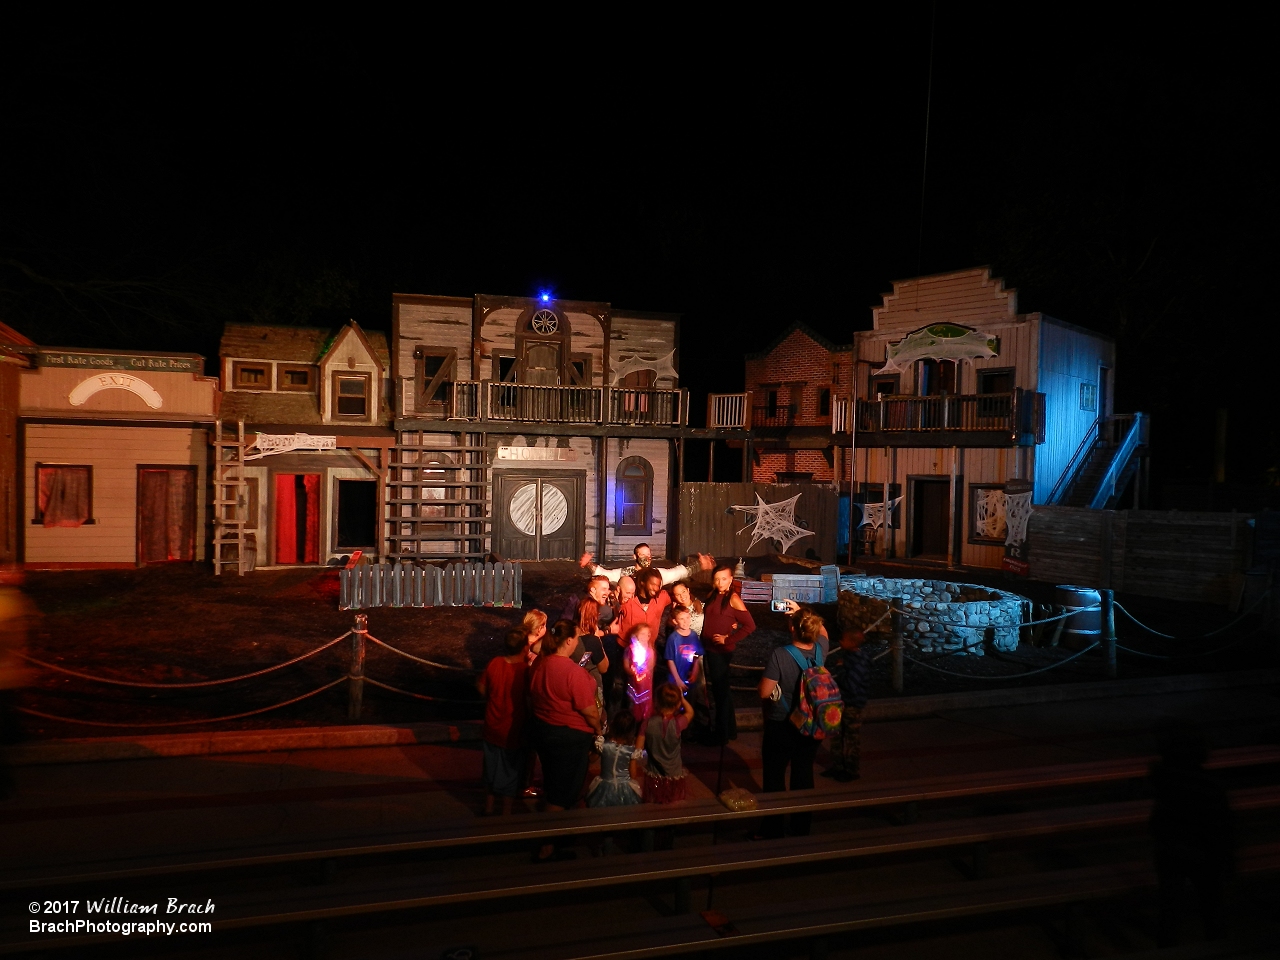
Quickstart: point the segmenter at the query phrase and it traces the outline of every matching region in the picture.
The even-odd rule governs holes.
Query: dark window
[[[418,396],[428,403],[444,403],[448,401],[450,388],[456,377],[456,349],[420,347],[415,350],[415,357],[417,364],[417,388]]]
[[[777,416],[778,408],[778,390],[768,390],[766,398],[766,416],[772,418]]]
[[[368,374],[340,374],[334,374],[335,415],[342,417],[364,417],[368,416],[370,378]]]
[[[819,416],[829,416],[831,412],[831,393],[830,389],[824,388],[819,391],[818,404],[818,412]]]
[[[982,394],[999,394],[1012,393],[1014,388],[1014,370],[1007,368],[1002,369],[982,370],[977,371],[977,393]]]
[[[271,388],[268,376],[268,366],[263,364],[235,362],[233,366],[233,387],[245,389],[256,389],[267,390]]]
[[[615,494],[615,531],[617,535],[650,535],[652,531],[652,508],[653,470],[649,462],[641,457],[627,457],[620,462],[617,470]]]
[[[284,391],[304,391],[309,392],[314,390],[316,381],[314,368],[303,366],[287,366],[279,365],[277,376],[277,389]]]
[[[53,527],[75,527],[96,522],[92,518],[92,467],[85,465],[60,465],[36,464],[36,513],[32,523]]]
[[[514,356],[498,355],[495,357],[497,365],[498,380],[502,382],[514,382],[516,371],[516,360]]]
[[[891,396],[899,394],[898,377],[896,375],[872,378],[868,394],[871,399],[876,400],[883,396]]]
[[[335,549],[375,548],[377,543],[376,527],[377,523],[377,481],[355,480],[341,480],[337,480],[337,531]]]

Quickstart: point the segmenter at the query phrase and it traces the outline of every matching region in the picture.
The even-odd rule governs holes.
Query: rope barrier
[[[1208,650],[1185,654],[1166,655],[1149,653],[1117,644],[1117,649],[1136,655],[1154,659],[1173,660],[1183,660],[1194,659],[1214,655],[1239,645],[1257,636],[1259,631],[1254,630],[1222,646]]]
[[[376,687],[407,696],[422,700],[445,703],[463,703],[471,705],[478,705],[485,702],[479,699],[468,700],[441,698],[424,695],[401,689],[372,679],[366,676],[363,681]]]
[[[190,689],[217,686],[264,675],[300,662],[329,648],[351,635],[352,631],[348,632],[309,652],[282,663],[250,673],[234,677],[216,680],[184,683],[149,683],[100,677],[51,664],[20,652],[21,657],[43,668],[90,681],[120,686],[149,689]]]
[[[1059,662],[1046,667],[1013,675],[988,677],[960,673],[939,668],[904,654],[905,659],[936,672],[971,680],[1003,680],[1020,679],[1052,670],[1067,663],[1100,646],[1100,642],[1096,642],[1067,658]]]
[[[1200,636],[1192,637],[1179,637],[1156,630],[1141,621],[1116,600],[1113,605],[1122,612],[1136,625],[1147,632],[1159,637],[1180,642],[1187,642],[1207,639],[1224,632],[1242,621],[1261,605],[1262,601],[1271,593],[1274,588],[1267,588],[1248,609],[1223,626]]]
[[[477,674],[481,672],[474,669],[445,664],[418,657],[384,642],[369,634],[365,634],[368,640],[403,657],[425,665],[437,668],[472,674]]]
[[[239,719],[264,713],[293,704],[321,693],[349,679],[346,675],[309,692],[277,704],[233,715],[205,719],[142,723],[113,723],[64,717],[50,714],[24,707],[15,707],[17,711],[44,719],[67,723],[103,727],[128,728],[146,728],[186,726],[221,722]]]

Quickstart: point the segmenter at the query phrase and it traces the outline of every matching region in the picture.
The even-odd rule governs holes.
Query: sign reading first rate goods
[[[202,361],[196,357],[125,355],[113,355],[65,351],[61,352],[40,352],[37,357],[37,365],[41,367],[63,367],[140,372],[145,371],[204,373]]]

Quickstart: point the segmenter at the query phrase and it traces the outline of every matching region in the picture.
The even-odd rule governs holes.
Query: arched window
[[[615,492],[615,533],[620,536],[633,535],[650,536],[652,531],[653,497],[653,469],[650,463],[642,457],[634,456],[622,459],[617,468]]]

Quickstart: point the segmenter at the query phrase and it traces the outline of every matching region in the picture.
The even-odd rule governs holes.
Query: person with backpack
[[[807,789],[814,787],[814,761],[820,741],[840,726],[841,702],[839,688],[824,666],[829,643],[823,620],[810,609],[795,604],[791,617],[791,642],[772,651],[758,689],[764,712],[762,752],[764,792]],[[785,836],[784,816],[765,817],[760,830],[752,839],[773,839]],[[806,812],[791,815],[790,831],[792,835],[809,835],[812,816]],[[787,781],[787,767],[791,769],[789,787]]]

